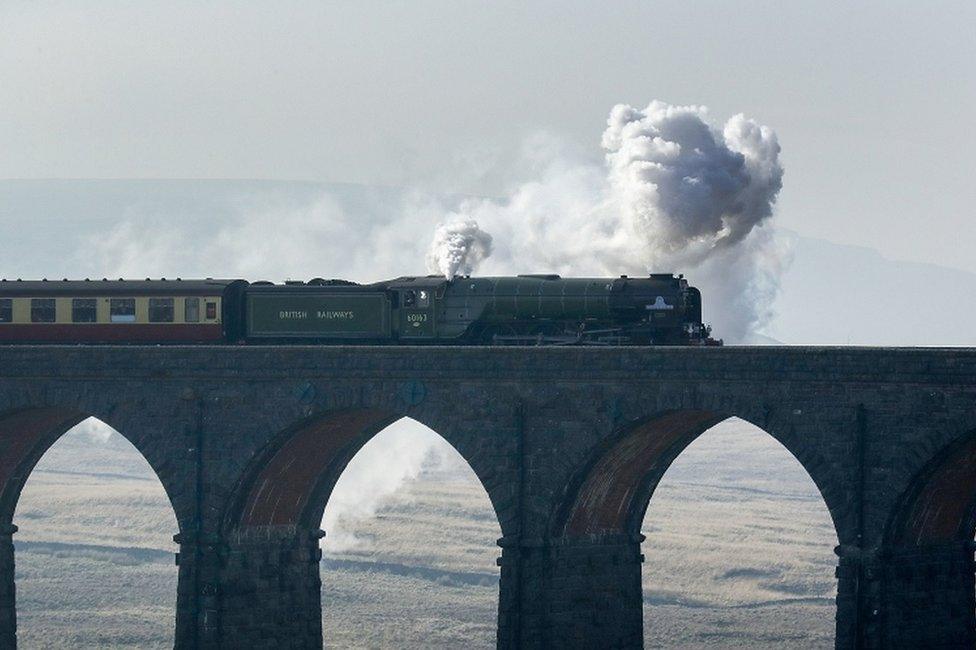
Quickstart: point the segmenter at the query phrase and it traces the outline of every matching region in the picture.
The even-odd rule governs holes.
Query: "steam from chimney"
[[[504,199],[454,199],[415,193],[354,199],[335,189],[295,201],[261,195],[240,197],[220,222],[201,219],[124,221],[110,232],[93,236],[79,251],[80,274],[142,277],[184,275],[265,278],[340,277],[364,282],[403,274],[426,259],[429,271],[447,276],[477,272],[504,275],[539,272],[600,276],[662,272],[684,273],[703,291],[705,319],[728,342],[745,342],[768,322],[790,252],[770,223],[783,175],[776,135],[768,128],[738,114],[719,126],[712,123],[704,106],[674,106],[656,100],[643,109],[622,105],[612,108],[602,140],[604,164],[577,159],[566,149],[541,136],[528,141],[532,180],[514,186]],[[433,241],[416,235],[434,231]]]
[[[492,236],[480,229],[476,221],[469,219],[454,219],[438,225],[426,256],[426,266],[431,273],[443,274],[447,279],[452,279],[457,273],[470,274],[492,251]]]
[[[558,157],[552,159],[537,180],[520,185],[504,202],[486,200],[466,202],[452,217],[467,228],[496,233],[496,254],[489,259],[491,249],[464,258],[466,273],[478,267],[503,274],[518,272],[553,272],[576,275],[663,272],[685,272],[704,292],[707,315],[718,335],[741,342],[768,322],[779,284],[779,275],[789,258],[767,224],[782,184],[783,168],[779,161],[780,148],[774,131],[740,114],[729,119],[720,130],[711,124],[705,106],[676,106],[654,100],[643,110],[621,104],[612,109],[602,139],[606,166],[570,162]],[[445,249],[445,235],[439,227],[431,251]],[[440,264],[435,270],[449,276],[451,266]],[[452,259],[445,254],[427,257],[431,259]],[[464,252],[463,240],[455,249]]]
[[[645,263],[650,267],[662,263],[694,266],[708,258],[714,250],[740,243],[753,229],[771,216],[773,203],[782,185],[783,170],[778,161],[779,147],[774,132],[739,114],[728,120],[722,132],[714,131],[707,121],[707,108],[696,106],[673,106],[656,100],[643,110],[619,104],[611,112],[602,142],[609,170],[610,191],[620,207],[625,224],[643,237]]]

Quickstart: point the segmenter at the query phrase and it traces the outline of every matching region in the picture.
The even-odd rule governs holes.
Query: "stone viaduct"
[[[459,451],[482,481],[501,525],[498,648],[637,647],[642,646],[641,520],[657,483],[681,450],[712,425],[734,415],[759,426],[798,458],[818,487],[833,519],[838,541],[837,648],[922,647],[975,647],[974,544],[976,520],[976,349],[760,348],[637,348],[249,347],[0,347],[0,648],[16,646],[13,514],[22,487],[36,461],[64,431],[90,415],[121,431],[149,461],[169,495],[178,523],[177,648],[319,648],[322,644],[319,557],[320,521],[331,490],[346,463],[373,434],[405,415],[436,430]]]

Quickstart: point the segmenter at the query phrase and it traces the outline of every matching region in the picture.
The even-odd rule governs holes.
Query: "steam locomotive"
[[[513,277],[405,277],[369,284],[319,278],[278,284],[231,279],[177,280],[0,280],[0,344],[28,343],[169,344],[246,344],[631,345],[716,345],[702,319],[700,292],[679,275],[658,274],[637,278],[570,278],[538,274]]]

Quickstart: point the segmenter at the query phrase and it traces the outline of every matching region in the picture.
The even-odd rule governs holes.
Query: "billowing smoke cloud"
[[[706,120],[706,109],[695,106],[672,106],[655,100],[644,111],[620,104],[612,110],[602,142],[608,162],[611,191],[620,207],[625,224],[642,236],[646,263],[695,264],[707,258],[712,250],[741,242],[755,227],[771,216],[773,203],[781,185],[783,171],[778,161],[779,146],[772,131],[738,115],[730,119],[721,133],[715,132]]]
[[[611,111],[602,140],[604,164],[575,158],[568,150],[538,136],[529,141],[526,156],[532,180],[515,184],[503,199],[454,199],[403,192],[376,191],[367,197],[345,197],[340,189],[290,198],[278,192],[241,195],[219,222],[202,219],[177,224],[172,217],[126,221],[86,243],[82,274],[136,277],[217,276],[263,279],[338,277],[364,282],[418,272],[425,261],[430,272],[445,274],[481,272],[495,274],[549,272],[567,275],[639,275],[651,272],[681,272],[704,291],[705,320],[728,342],[745,342],[768,323],[789,252],[769,222],[783,176],[777,139],[772,130],[738,114],[719,127],[710,123],[706,108],[653,102],[643,109],[620,105]]]
[[[328,533],[322,547],[329,552],[340,552],[363,545],[363,541],[350,532],[347,525],[358,519],[372,518],[385,499],[401,491],[405,483],[417,478],[424,469],[435,469],[454,459],[457,452],[431,429],[413,420],[403,419],[391,425],[371,439],[349,463],[338,480],[324,513],[323,529]]]
[[[612,110],[602,139],[605,167],[552,158],[536,180],[518,186],[505,201],[470,201],[461,206],[456,218],[495,235],[496,254],[479,265],[482,270],[501,273],[532,272],[611,275],[656,272],[683,272],[704,291],[708,319],[714,323],[716,334],[734,342],[745,340],[768,322],[780,272],[789,259],[767,224],[784,176],[776,135],[768,128],[737,114],[718,130],[708,120],[707,108],[696,106],[673,106],[656,100],[642,110],[620,104]]]
[[[433,273],[443,274],[447,279],[452,279],[457,273],[469,274],[492,253],[492,236],[480,229],[475,221],[470,219],[455,219],[438,225],[426,257],[427,270]]]

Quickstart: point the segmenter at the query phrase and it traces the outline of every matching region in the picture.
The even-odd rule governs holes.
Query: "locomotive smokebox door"
[[[415,289],[405,289],[400,291],[400,324],[399,331],[401,339],[433,338],[436,333],[435,327],[434,292],[427,288],[417,288]]]

